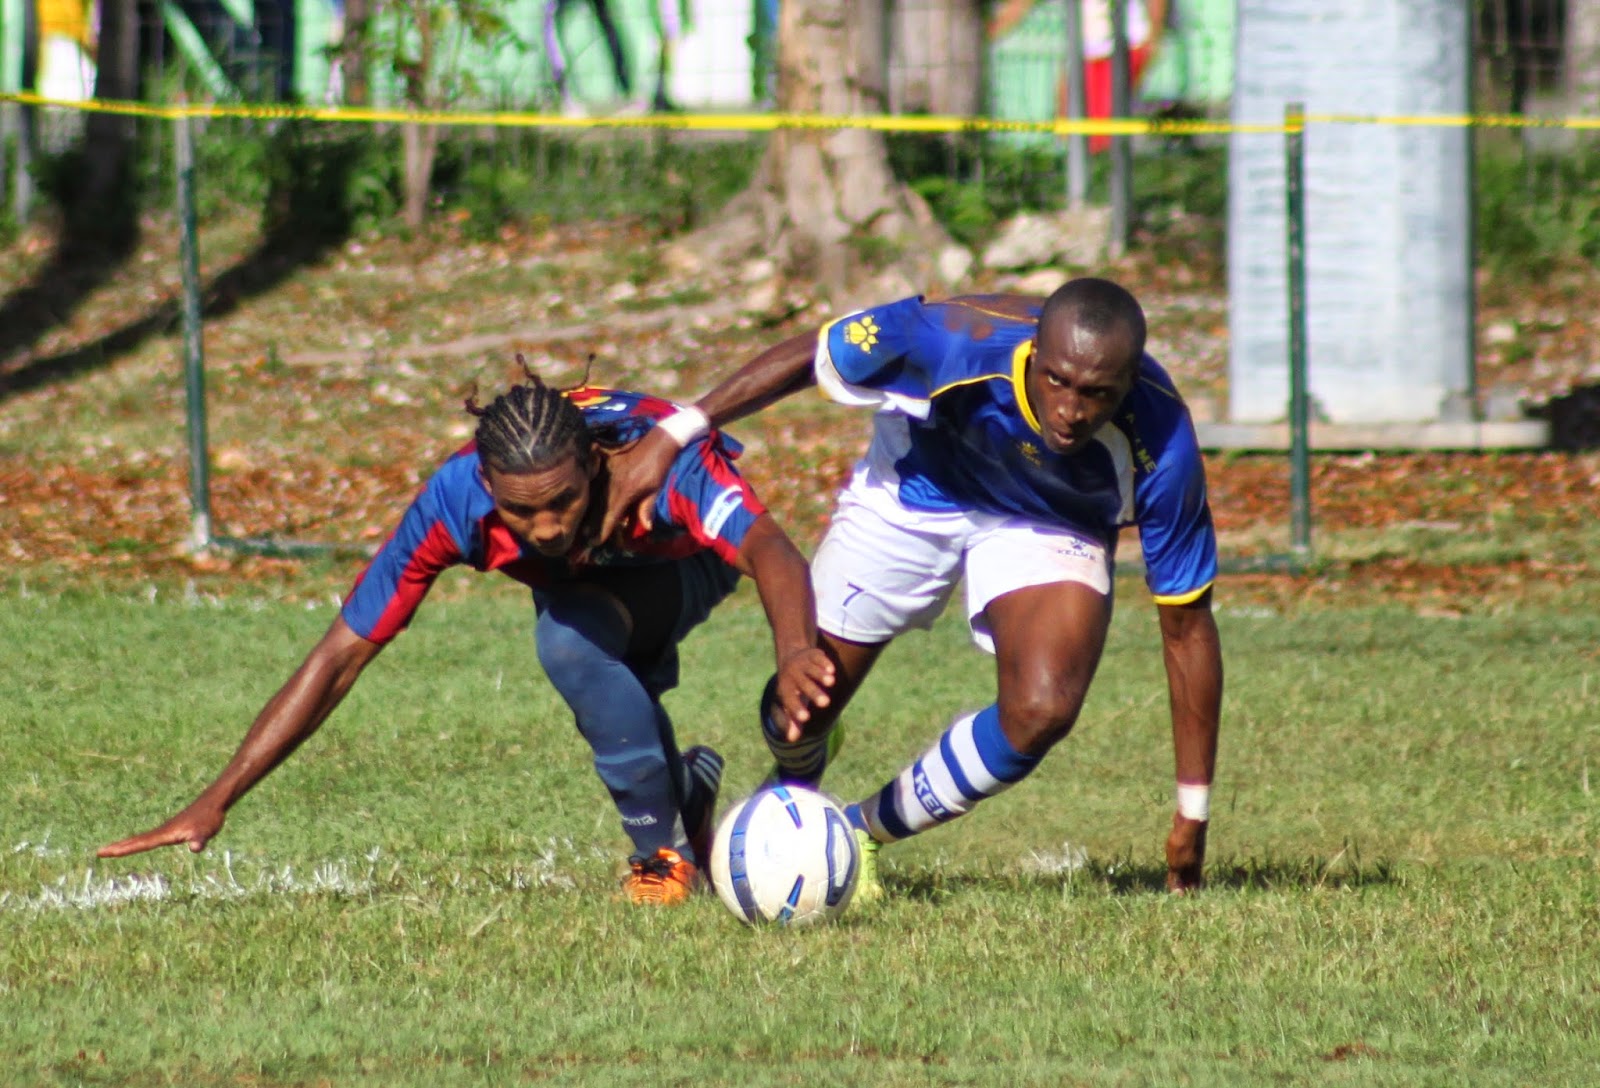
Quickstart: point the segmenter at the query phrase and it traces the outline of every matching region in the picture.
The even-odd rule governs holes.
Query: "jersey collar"
[[[1025,380],[1027,364],[1032,355],[1035,343],[1034,337],[1019,342],[1013,350],[1011,377],[1015,398],[1025,421],[1035,434],[1042,435],[1042,428],[1028,399]]]

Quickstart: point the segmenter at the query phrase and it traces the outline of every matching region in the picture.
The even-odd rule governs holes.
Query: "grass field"
[[[0,1084],[263,1085],[337,1084],[912,1085],[1116,1084],[1590,1085],[1600,1077],[1600,831],[1599,618],[1530,607],[1481,616],[1423,616],[1404,609],[1275,609],[1221,599],[1229,683],[1208,892],[1185,900],[1161,895],[1160,839],[1170,812],[1170,748],[1155,622],[1138,584],[1124,581],[1111,645],[1079,730],[1029,781],[955,825],[885,852],[886,903],[851,910],[838,926],[793,931],[745,929],[710,896],[673,913],[632,910],[614,895],[625,840],[565,713],[533,662],[523,593],[504,579],[447,579],[410,632],[378,661],[323,731],[239,806],[210,850],[95,862],[94,846],[154,824],[187,801],[221,767],[255,711],[334,615],[332,606],[175,593],[38,595],[13,580],[0,599],[0,700],[7,726],[0,764]],[[897,643],[858,700],[830,787],[852,797],[879,784],[959,710],[990,698],[992,666],[948,617],[934,632]],[[729,756],[730,796],[748,788],[765,768],[751,708],[769,664],[761,615],[748,589],[686,644],[685,686],[668,699],[685,742],[712,741]]]
[[[326,728],[239,806],[213,847],[97,863],[95,846],[151,826],[189,800],[221,768],[258,708],[330,621],[356,561],[192,552],[174,227],[152,213],[137,252],[89,296],[44,308],[28,293],[51,251],[42,229],[0,249],[0,291],[35,328],[0,335],[0,973],[0,1085],[651,1085],[1600,1085],[1600,452],[1314,457],[1315,562],[1298,576],[1228,575],[1218,589],[1229,681],[1207,893],[1180,901],[1160,893],[1172,760],[1156,626],[1141,586],[1125,580],[1111,647],[1078,732],[1027,782],[955,825],[885,852],[888,900],[814,931],[746,930],[709,896],[676,913],[640,913],[615,897],[626,841],[568,718],[534,662],[526,597],[505,579],[443,578],[412,631],[376,663]],[[218,533],[368,546],[382,539],[426,472],[470,433],[460,400],[471,381],[496,390],[520,350],[553,379],[574,381],[593,352],[596,379],[687,398],[763,346],[832,314],[804,292],[752,313],[741,266],[675,274],[655,230],[642,222],[509,225],[492,241],[465,236],[452,220],[420,234],[361,234],[303,267],[262,266],[254,208],[203,222],[204,276],[227,285],[206,320],[212,511]],[[894,646],[859,699],[829,787],[850,799],[876,787],[960,711],[992,698],[992,666],[953,621]],[[1595,270],[1585,261],[1554,276],[1481,281],[1479,323],[1517,336],[1479,339],[1478,383],[1567,389],[1595,356]],[[685,742],[712,741],[730,758],[730,797],[750,788],[767,764],[752,720],[770,643],[749,588],[686,645],[685,686],[669,698]],[[797,397],[739,425],[747,474],[803,547],[813,546],[865,432],[860,414]],[[1219,269],[1139,246],[1107,272],[1136,285],[1152,317],[1152,347],[1195,403],[1224,400],[1227,300]],[[1211,497],[1225,556],[1258,560],[1288,546],[1288,471],[1282,457],[1208,456]]]

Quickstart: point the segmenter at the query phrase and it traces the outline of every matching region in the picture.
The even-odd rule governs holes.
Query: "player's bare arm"
[[[1208,589],[1198,600],[1180,605],[1158,605],[1172,720],[1177,782],[1209,785],[1213,780],[1218,742],[1223,681],[1223,669],[1220,639],[1211,607],[1211,593]],[[1202,882],[1208,822],[1176,811],[1166,846],[1169,890],[1183,892],[1199,888]]]
[[[225,769],[191,804],[156,829],[100,847],[97,855],[104,858],[120,857],[168,845],[184,844],[197,853],[220,831],[230,807],[312,735],[343,698],[367,664],[378,654],[382,647],[357,635],[342,618],[336,620],[296,671],[263,708]]]
[[[754,413],[791,394],[814,384],[812,365],[816,349],[816,334],[813,330],[790,338],[758,355],[703,396],[694,407],[705,427],[721,427]],[[610,483],[600,539],[607,540],[626,519],[632,516],[648,528],[654,500],[678,452],[688,443],[673,426],[658,426],[632,447],[609,457]]]
[[[773,633],[777,676],[777,698],[788,719],[789,730],[797,740],[813,708],[827,707],[835,677],[835,664],[819,646],[815,621],[815,603],[808,566],[802,555],[772,517],[764,514],[751,526],[740,549],[736,566],[755,582]]]

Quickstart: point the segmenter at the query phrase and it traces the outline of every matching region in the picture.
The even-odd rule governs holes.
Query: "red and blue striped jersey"
[[[362,572],[343,605],[342,618],[359,636],[382,645],[405,628],[441,571],[460,563],[479,572],[496,570],[535,588],[570,579],[595,566],[661,564],[709,549],[731,566],[749,529],[766,508],[732,464],[743,449],[731,438],[717,431],[685,448],[676,458],[656,499],[652,529],[633,525],[624,539],[550,560],[514,535],[496,513],[475,445],[470,443],[447,460],[429,479],[407,509],[396,529]],[[670,402],[638,393],[584,386],[567,394],[583,413],[592,437],[607,447],[636,440],[678,407]],[[597,493],[590,502],[604,502]]]

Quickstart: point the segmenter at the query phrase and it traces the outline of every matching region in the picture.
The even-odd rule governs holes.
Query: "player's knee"
[[[1018,751],[1028,755],[1040,755],[1069,734],[1076,721],[1082,702],[1081,696],[1057,686],[1040,684],[1029,686],[1020,691],[1002,692],[999,705],[1002,729],[1011,743]]]
[[[592,670],[603,669],[615,663],[616,657],[593,638],[593,633],[580,626],[560,620],[548,611],[540,616],[535,628],[536,652],[542,668],[559,690],[566,682],[581,683],[591,679]]]
[[[668,773],[668,764],[664,751],[658,747],[634,745],[610,745],[601,743],[595,750],[594,766],[598,775],[610,790],[616,793],[630,794],[650,786]]]

